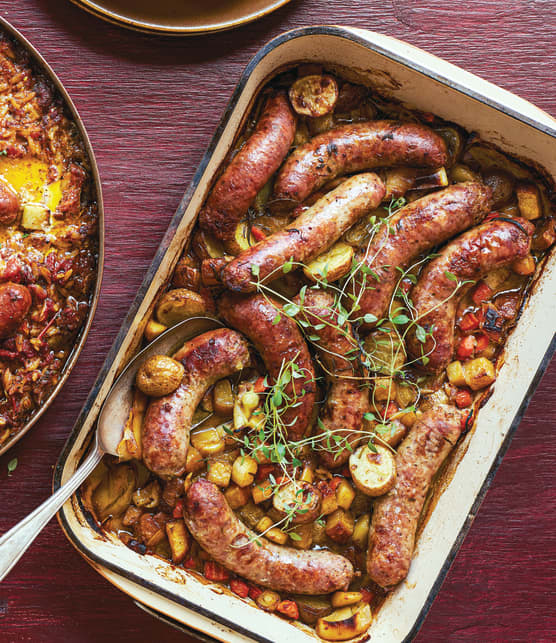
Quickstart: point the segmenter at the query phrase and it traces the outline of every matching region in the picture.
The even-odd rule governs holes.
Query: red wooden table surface
[[[101,300],[88,342],[65,388],[42,420],[14,450],[0,459],[0,533],[25,516],[49,494],[53,466],[175,208],[204,151],[242,69],[260,46],[283,30],[303,25],[331,23],[370,28],[411,42],[519,94],[556,116],[556,3],[552,0],[468,0],[464,3],[450,3],[445,0],[374,0],[344,1],[295,0],[271,16],[231,32],[186,39],[175,39],[137,34],[103,23],[64,0],[0,0],[0,12],[30,39],[51,64],[74,99],[89,132],[100,167],[106,206],[106,264]],[[556,373],[555,361],[541,382],[475,522],[422,629],[417,641],[556,641],[556,594],[554,576],[556,537],[554,532],[556,441],[553,437]],[[187,637],[137,610],[129,598],[112,587],[80,558],[53,520],[0,588],[0,641],[99,641],[109,637],[120,641],[188,641]],[[15,456],[20,462],[15,472],[8,477],[7,464]]]

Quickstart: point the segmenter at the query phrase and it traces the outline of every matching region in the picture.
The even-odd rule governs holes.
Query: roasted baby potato
[[[351,473],[354,484],[364,493],[370,496],[379,496],[384,494],[392,488],[396,479],[396,468],[394,456],[389,449],[379,444],[374,444],[375,451],[371,450],[367,445],[363,445],[350,455],[349,462],[349,469]]]
[[[317,257],[302,269],[307,278],[315,282],[325,280],[328,282],[333,282],[339,279],[349,272],[351,267],[354,254],[354,250],[352,246],[344,242],[338,242],[332,246],[329,250]]]
[[[338,608],[343,607],[361,602],[362,598],[362,594],[360,592],[352,591],[337,591],[332,595],[331,599],[331,603],[333,607]]]
[[[338,508],[328,516],[325,529],[326,535],[332,540],[339,543],[346,543],[352,536],[354,529],[354,519],[350,512],[340,508]]]
[[[151,318],[147,323],[145,327],[144,334],[145,339],[149,342],[152,342],[157,337],[165,331],[168,327],[162,324]]]
[[[275,491],[273,498],[273,506],[281,515],[292,515],[291,523],[296,524],[313,522],[319,516],[321,508],[321,495],[317,488],[309,483],[301,481],[295,481],[282,486]]]
[[[358,604],[347,606],[336,610],[327,616],[318,619],[316,627],[317,634],[323,639],[331,641],[341,641],[353,638],[367,631],[372,622],[372,615],[370,607],[367,603],[358,603]]]
[[[172,554],[172,562],[178,564],[183,561],[190,547],[190,539],[184,523],[182,519],[174,520],[168,522],[165,527]]]
[[[243,456],[239,455],[233,463],[232,474],[232,479],[237,486],[242,487],[246,487],[252,484],[255,475],[258,469],[258,463],[251,457],[247,455]]]
[[[232,415],[234,404],[234,397],[231,384],[227,378],[219,381],[215,384],[212,394],[213,404],[213,409],[216,414],[222,417],[228,417]]]
[[[177,288],[164,293],[157,305],[156,310],[156,315],[159,322],[165,326],[170,327],[184,320],[197,315],[203,315],[206,311],[206,305],[202,296],[195,292],[184,288]]]
[[[503,169],[494,167],[496,168],[489,168],[483,172],[483,182],[491,188],[493,199],[493,209],[497,209],[507,204],[510,199],[512,198],[514,186],[514,181],[513,176]]]
[[[181,382],[185,373],[183,365],[179,362],[168,356],[164,355],[154,355],[149,358],[142,364],[137,373],[136,378],[136,384],[140,391],[146,395],[152,397],[159,397],[170,394],[177,389]]]
[[[474,391],[482,389],[488,386],[494,382],[496,378],[494,366],[491,361],[484,357],[478,357],[465,364],[464,370],[465,372],[465,383]]]
[[[300,115],[312,117],[321,117],[333,111],[338,98],[338,87],[336,82],[333,77],[326,75],[314,74],[301,77],[293,83],[289,90],[289,95],[290,101],[295,112]]]

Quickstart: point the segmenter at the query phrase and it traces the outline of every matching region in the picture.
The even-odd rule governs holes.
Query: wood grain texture
[[[551,0],[468,0],[464,3],[447,3],[443,0],[328,1],[295,0],[272,15],[237,30],[211,36],[176,39],[137,34],[103,23],[64,0],[0,0],[0,12],[35,44],[57,72],[76,103],[90,135],[99,162],[105,197],[107,233],[105,279],[98,312],[85,348],[65,388],[43,419],[14,450],[0,459],[0,533],[22,518],[49,494],[54,463],[168,223],[204,151],[243,68],[261,45],[287,28],[326,22],[364,27],[404,39],[515,92],[556,116],[556,3]],[[556,547],[554,524],[556,366],[554,362],[539,387],[470,532],[421,631],[417,641],[556,641],[556,592],[553,577]],[[130,600],[91,569],[72,548],[54,521],[48,526],[0,588],[0,641],[96,642],[115,635],[120,643],[158,640],[183,642],[189,639],[139,611]],[[6,465],[14,456],[20,460],[17,470],[8,478]]]

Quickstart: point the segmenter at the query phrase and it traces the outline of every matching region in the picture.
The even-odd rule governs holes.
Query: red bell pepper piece
[[[250,584],[249,587],[249,597],[254,600],[256,600],[263,592],[263,590],[255,585]]]
[[[334,476],[328,483],[328,486],[335,492],[340,483],[342,482],[343,478],[338,476]]]
[[[359,590],[362,595],[362,601],[366,603],[371,603],[374,597],[374,594],[370,590],[363,588]]]
[[[172,513],[173,518],[177,519],[182,517],[183,515],[183,499],[182,501],[181,499],[177,501]]]
[[[189,558],[185,560],[183,564],[185,568],[190,569],[194,569],[197,567],[197,563],[193,557],[189,557]]]
[[[262,241],[263,240],[267,238],[267,235],[259,228],[255,226],[251,226],[251,235],[256,242]]]
[[[459,389],[455,397],[455,402],[457,407],[461,409],[461,408],[465,408],[471,405],[473,400],[471,395],[469,391],[465,389]]]
[[[253,389],[255,393],[261,393],[265,391],[267,387],[266,378],[266,377],[261,376],[255,381]]]
[[[237,579],[232,579],[230,582],[230,588],[234,593],[242,598],[246,598],[249,594],[250,589],[247,583],[241,580]]]
[[[389,403],[385,411],[385,419],[389,419],[399,411],[399,409],[397,405],[393,402],[389,402]]]
[[[213,561],[206,561],[204,567],[204,577],[208,580],[219,582],[223,582],[229,580],[229,572],[223,567],[217,563]]]
[[[471,357],[474,353],[476,343],[476,339],[473,335],[469,335],[462,338],[461,339],[456,352],[458,358],[463,360]]]
[[[491,288],[482,280],[475,288],[471,296],[474,303],[478,306],[483,302],[487,300],[492,296],[493,292]]]
[[[270,473],[274,474],[277,465],[271,464],[262,464],[258,466],[257,473],[255,477],[256,481],[260,482],[261,481],[268,478]]]
[[[476,352],[480,352],[484,350],[488,347],[490,340],[489,336],[485,333],[483,332],[476,335]]]
[[[283,600],[276,606],[276,611],[289,618],[295,620],[299,618],[299,611],[296,602],[289,600]]]
[[[467,332],[475,330],[479,328],[480,322],[478,317],[474,313],[470,312],[462,317],[459,323],[459,327],[463,332]]]

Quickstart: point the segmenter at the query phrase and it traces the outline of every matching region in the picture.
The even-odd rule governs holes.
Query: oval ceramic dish
[[[161,0],[155,3],[147,0],[72,0],[76,5],[109,22],[139,31],[159,33],[170,35],[190,35],[232,29],[262,17],[286,4],[291,0],[216,0],[209,0],[200,6],[198,2],[171,0]]]
[[[136,350],[158,294],[164,290],[183,249],[218,168],[227,155],[250,110],[258,90],[275,74],[300,62],[316,62],[351,79],[377,89],[380,93],[476,131],[483,140],[500,144],[507,153],[529,160],[545,169],[546,179],[552,183],[556,174],[556,120],[525,101],[450,64],[405,43],[372,32],[335,26],[301,28],[283,34],[266,45],[247,66],[215,135],[181,203],[58,462],[53,483],[56,488],[72,474],[90,444],[98,412],[117,374]],[[520,319],[505,347],[504,360],[492,395],[479,412],[473,440],[461,440],[442,476],[426,516],[408,578],[389,594],[368,632],[374,642],[410,641],[420,627],[465,536],[535,388],[554,351],[553,325],[546,322],[556,317],[556,254],[554,250],[545,260]],[[139,556],[115,537],[98,529],[76,494],[59,513],[60,524],[75,547],[105,577],[142,604],[173,620],[225,642],[267,641],[318,641],[316,633],[304,625],[291,623],[256,608],[221,587],[213,585],[152,555]],[[366,633],[355,640],[367,640]]]
[[[62,99],[65,107],[76,125],[91,167],[91,176],[98,214],[98,249],[95,284],[92,290],[88,315],[79,332],[72,349],[61,371],[59,381],[40,407],[17,433],[8,439],[0,448],[0,455],[4,453],[29,431],[50,405],[63,386],[76,362],[83,347],[91,325],[98,301],[102,278],[104,247],[104,227],[102,194],[98,169],[91,145],[83,123],[70,97],[61,82],[45,60],[26,38],[4,19],[0,17],[0,30],[4,31],[28,53],[32,62],[44,77],[50,81],[58,94]]]

